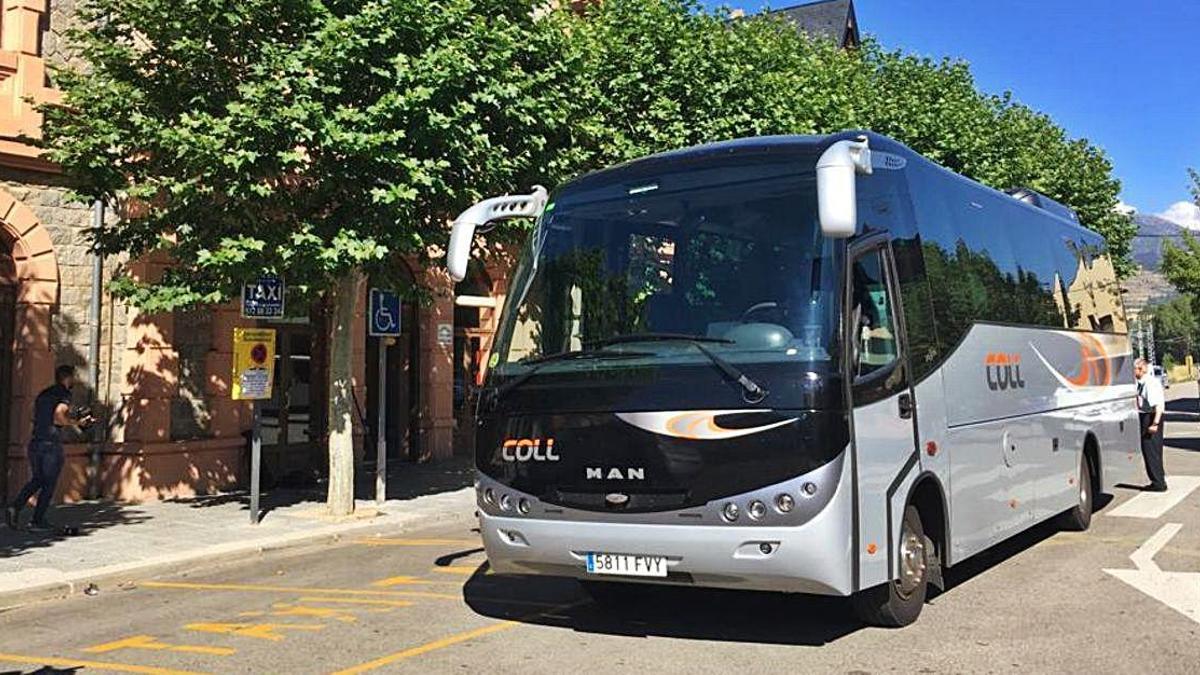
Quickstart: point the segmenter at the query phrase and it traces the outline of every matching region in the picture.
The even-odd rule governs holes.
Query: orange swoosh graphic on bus
[[[1079,344],[1079,363],[1076,374],[1069,376],[1062,373],[1052,366],[1032,342],[1030,346],[1041,361],[1060,383],[1071,389],[1109,386],[1113,384],[1114,370],[1113,357],[1109,355],[1103,343],[1094,336],[1087,334],[1069,334],[1068,336]]]
[[[761,410],[752,409],[746,410],[691,411],[667,411],[624,413],[616,413],[617,417],[628,424],[653,433],[689,440],[720,440],[740,437],[771,430],[791,423],[800,418],[792,418],[781,420],[758,426],[739,428],[724,428],[715,420],[719,417],[738,414],[761,414],[773,412]]]

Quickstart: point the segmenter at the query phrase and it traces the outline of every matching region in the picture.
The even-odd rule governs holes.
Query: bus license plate
[[[656,577],[667,577],[667,569],[665,556],[615,554],[607,553],[589,552],[587,556],[587,573],[594,574]]]

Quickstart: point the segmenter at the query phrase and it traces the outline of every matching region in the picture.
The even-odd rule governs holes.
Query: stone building
[[[102,291],[93,304],[93,277],[99,264],[103,289],[120,259],[96,260],[88,243],[95,213],[91,205],[69,202],[62,174],[20,139],[39,135],[41,120],[34,105],[61,98],[52,85],[51,67],[70,58],[63,36],[74,15],[74,0],[0,0],[0,157],[0,491],[10,495],[29,476],[25,455],[34,396],[52,381],[54,367],[61,362],[78,366],[82,384],[75,393],[77,405],[88,405],[103,422],[90,437],[72,437],[59,497],[70,501],[90,495],[130,502],[214,492],[244,483],[247,472],[247,433],[251,417],[249,405],[230,400],[233,326],[259,324],[241,318],[235,305],[151,317],[134,311]],[[488,346],[503,275],[480,265],[463,287],[469,294],[463,306],[454,306],[454,289],[438,262],[407,261],[409,281],[429,289],[432,302],[403,307],[402,335],[386,348],[387,386],[383,392],[376,376],[380,341],[366,336],[365,309],[368,283],[364,281],[355,334],[354,394],[359,448],[373,445],[376,406],[387,405],[389,453],[395,460],[424,461],[454,454],[456,390],[460,402]],[[292,307],[286,320],[260,324],[277,329],[276,396],[262,405],[266,484],[312,483],[325,468],[324,356],[318,336],[325,328],[319,307]],[[130,272],[145,279],[162,273],[165,263],[151,258],[128,267]]]

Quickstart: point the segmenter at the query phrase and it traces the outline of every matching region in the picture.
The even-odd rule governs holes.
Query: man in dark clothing
[[[37,501],[29,531],[48,531],[52,529],[46,521],[46,514],[52,500],[56,485],[64,463],[62,428],[68,426],[84,429],[93,422],[92,416],[73,417],[70,412],[71,390],[75,383],[75,369],[70,366],[58,366],[55,375],[55,384],[45,389],[37,396],[34,407],[33,432],[27,451],[32,477],[19,493],[15,501],[5,509],[8,527],[15,529],[18,525],[21,510],[26,506],[29,499],[36,493]]]

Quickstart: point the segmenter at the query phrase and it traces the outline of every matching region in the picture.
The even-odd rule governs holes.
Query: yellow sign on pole
[[[234,328],[232,395],[233,400],[262,400],[271,398],[274,375],[275,340],[276,334],[274,329],[246,328]]]

